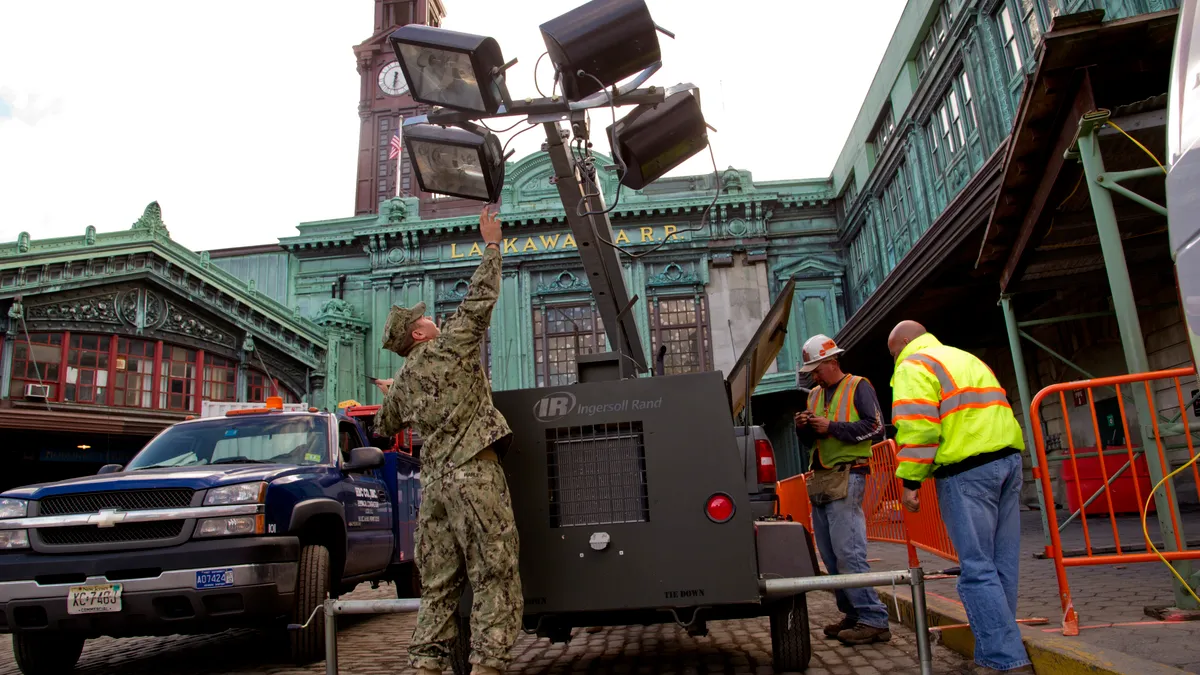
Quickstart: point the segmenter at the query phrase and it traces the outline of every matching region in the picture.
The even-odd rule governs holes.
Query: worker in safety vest
[[[804,343],[802,372],[812,374],[815,386],[809,394],[807,410],[795,415],[796,427],[801,441],[811,448],[810,467],[813,475],[807,484],[811,502],[815,539],[829,574],[868,572],[866,524],[862,508],[872,442],[883,440],[882,414],[875,392],[867,379],[843,373],[837,356],[843,352],[828,336],[816,335]],[[826,637],[835,638],[846,644],[857,645],[891,640],[887,610],[874,589],[867,587],[835,591],[838,609],[846,615],[841,621],[824,627]]]
[[[936,480],[938,502],[951,540],[959,556],[961,571],[957,586],[975,637],[975,673],[1033,672],[1016,620],[1020,540],[1019,501],[1022,484],[1022,431],[1013,414],[1004,389],[984,362],[967,352],[943,345],[915,321],[902,321],[892,330],[887,345],[894,360],[892,420],[897,429],[897,476],[903,480],[902,504],[910,511],[918,511],[920,482],[932,475]]]

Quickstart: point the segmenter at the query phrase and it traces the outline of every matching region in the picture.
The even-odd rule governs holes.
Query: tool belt
[[[854,468],[867,465],[867,460],[863,459],[854,462],[835,465],[832,469],[818,468],[813,470],[806,484],[811,503],[815,506],[822,506],[841,499],[845,499],[848,495],[849,478]]]

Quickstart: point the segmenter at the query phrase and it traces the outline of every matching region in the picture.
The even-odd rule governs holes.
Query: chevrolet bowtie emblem
[[[93,524],[101,528],[111,528],[125,519],[126,514],[115,509],[102,509],[96,514],[89,516],[88,523]]]

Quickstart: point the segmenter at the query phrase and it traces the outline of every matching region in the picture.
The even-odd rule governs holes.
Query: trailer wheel
[[[82,636],[76,636],[59,633],[15,633],[12,638],[14,658],[23,675],[65,675],[74,671],[75,666],[82,652],[85,640]]]
[[[451,649],[450,659],[452,672],[456,675],[470,675],[473,666],[469,663],[470,650],[470,630],[469,617],[456,612],[457,634]]]
[[[808,667],[812,652],[806,596],[801,594],[771,605],[770,622],[773,656],[773,667],[776,673],[803,671]]]
[[[322,605],[330,592],[329,550],[323,546],[309,545],[303,547],[300,557],[292,624],[304,624],[313,614],[314,610]],[[290,655],[295,662],[302,665],[323,659],[325,654],[325,616],[323,611],[318,611],[306,628],[292,631],[290,637]]]

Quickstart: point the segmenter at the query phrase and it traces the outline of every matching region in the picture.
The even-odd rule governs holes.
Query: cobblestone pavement
[[[534,674],[570,673],[629,674],[772,673],[768,622],[764,619],[710,623],[710,637],[693,639],[673,626],[617,627],[590,634],[580,630],[569,644],[556,644],[524,635],[514,649],[516,659],[509,671]],[[94,640],[88,643],[76,671],[82,675],[291,675],[324,673],[324,662],[300,668],[283,663],[267,637],[253,631],[233,631],[213,636]],[[811,593],[808,601],[814,653],[807,675],[862,675],[919,673],[914,634],[894,623],[892,642],[852,648],[822,638],[820,627],[839,619],[831,594]],[[390,675],[409,672],[405,652],[416,615],[342,617],[339,638],[340,674],[345,675]],[[961,672],[967,662],[953,652],[935,644],[935,673],[947,675]],[[5,635],[0,642],[0,675],[19,674],[11,656],[11,639]],[[389,586],[375,591],[356,591],[354,598],[391,597]]]
[[[1200,674],[1200,622],[1156,623],[1144,614],[1143,607],[1174,605],[1170,572],[1159,562],[1141,564],[1076,567],[1067,569],[1068,580],[1081,628],[1078,639]],[[1022,511],[1022,555],[1020,571],[1018,612],[1021,617],[1045,617],[1050,623],[1034,629],[1060,631],[1062,613],[1053,561],[1034,558],[1045,550],[1039,511]],[[907,566],[904,546],[871,542],[869,552],[874,570],[891,569]],[[1113,545],[1112,527],[1107,517],[1090,516],[1088,520],[1093,547]],[[1119,517],[1118,525],[1122,546],[1139,545],[1143,539],[1139,517]],[[1084,549],[1082,530],[1077,521],[1062,532],[1064,549]],[[953,580],[927,582],[927,592],[959,601]],[[920,553],[924,568],[928,572],[954,565],[930,554]],[[1186,532],[1200,534],[1200,512],[1183,513]],[[1156,523],[1152,519],[1149,525],[1152,535],[1156,530]]]

